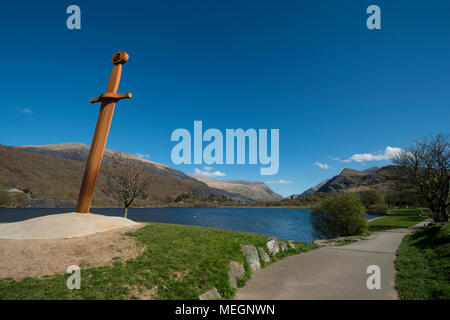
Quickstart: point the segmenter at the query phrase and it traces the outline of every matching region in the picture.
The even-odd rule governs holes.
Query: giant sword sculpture
[[[120,81],[122,69],[122,65],[127,62],[129,57],[126,52],[121,51],[114,54],[112,58],[113,68],[109,80],[106,91],[97,98],[90,99],[91,103],[101,102],[101,106],[98,117],[96,127],[91,145],[89,154],[79,195],[76,210],[79,213],[89,213],[94,191],[102,160],[110,126],[113,115],[116,102],[122,99],[131,98],[131,93],[121,94],[117,94],[117,92]]]

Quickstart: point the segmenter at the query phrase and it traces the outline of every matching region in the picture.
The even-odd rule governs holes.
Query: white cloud
[[[293,182],[289,180],[285,180],[281,179],[280,180],[272,181],[267,181],[264,183],[269,184],[289,184]]]
[[[327,164],[322,163],[318,162],[315,162],[315,165],[319,167],[320,167],[320,168],[325,170],[330,169],[330,166]]]
[[[400,148],[392,147],[388,146],[387,148],[386,146],[384,153],[373,154],[369,153],[357,154],[352,155],[350,158],[340,161],[342,162],[348,163],[353,161],[359,163],[369,161],[375,161],[390,160],[403,150]]]
[[[21,113],[26,114],[32,114],[34,113],[31,109],[27,108],[21,108],[20,111]]]
[[[213,169],[213,167],[207,166],[206,166],[202,168],[206,171],[212,171]]]
[[[148,154],[136,153],[135,155],[140,158],[145,159],[149,159],[150,157],[150,155]]]
[[[226,176],[226,174],[220,171],[212,171],[212,168],[210,167],[205,167],[204,170],[200,170],[202,169],[195,168],[195,174],[207,177],[222,177]]]

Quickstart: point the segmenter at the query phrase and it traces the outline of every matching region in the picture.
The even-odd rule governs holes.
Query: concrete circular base
[[[128,219],[120,217],[113,217],[95,214],[73,213],[55,214],[49,215],[31,219],[13,223],[0,224],[0,239],[56,239],[77,237],[114,229],[138,225],[138,223]]]

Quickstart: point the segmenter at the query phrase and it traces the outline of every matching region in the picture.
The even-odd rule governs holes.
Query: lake
[[[281,239],[288,240],[311,242],[316,239],[313,234],[309,218],[311,210],[305,209],[259,208],[130,208],[128,211],[128,218],[134,221],[143,222],[157,222],[188,225],[192,225],[247,232],[277,237]],[[34,208],[0,208],[0,222],[15,222],[50,214],[72,212],[75,210],[66,208],[62,209],[54,208],[50,209]],[[119,208],[92,208],[90,212],[111,216],[123,216],[123,209]],[[198,218],[193,218],[197,211],[201,216]],[[375,215],[367,215],[369,219],[376,217]]]

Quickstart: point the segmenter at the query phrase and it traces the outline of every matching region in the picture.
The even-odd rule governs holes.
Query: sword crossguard
[[[130,99],[132,98],[132,94],[131,93],[119,94],[110,92],[106,92],[102,94],[99,97],[90,99],[90,103],[105,102],[116,102],[123,99]]]

